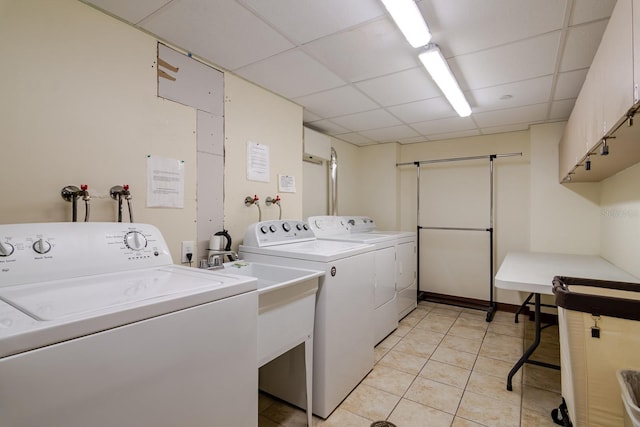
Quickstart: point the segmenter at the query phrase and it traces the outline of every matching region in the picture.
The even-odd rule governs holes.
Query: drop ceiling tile
[[[482,113],[474,114],[474,119],[480,128],[484,128],[508,125],[514,123],[532,123],[544,121],[547,113],[547,103],[539,104],[501,110],[491,111]]]
[[[557,100],[577,98],[586,77],[588,69],[579,70],[561,73],[558,74],[555,92],[553,99]]]
[[[320,1],[314,0],[239,0],[240,3],[246,5],[296,43],[303,44],[319,38],[351,27],[381,16],[385,14],[385,10],[377,0],[324,0]]]
[[[360,146],[371,145],[376,144],[376,142],[364,136],[357,133],[347,133],[345,134],[341,134],[336,136],[337,138],[349,143]]]
[[[322,119],[323,118],[318,115],[313,113],[306,109],[303,109],[303,122],[308,123],[315,122]]]
[[[418,136],[420,137],[408,138],[403,138],[398,140],[399,143],[404,145],[405,144],[411,144],[425,142],[429,139],[423,136]]]
[[[471,118],[471,117],[456,117],[452,118],[448,118],[433,120],[412,124],[411,127],[421,134],[427,136],[435,134],[440,134],[464,131],[473,130],[477,127]]]
[[[558,31],[506,45],[448,59],[449,65],[462,88],[477,89],[534,78],[551,74],[555,71],[555,66],[560,38],[560,31]]]
[[[484,135],[488,135],[502,133],[521,131],[526,131],[529,127],[529,123],[520,123],[514,124],[493,127],[481,128],[481,133]]]
[[[386,106],[396,105],[436,97],[441,95],[440,90],[423,67],[419,67],[356,83],[358,88],[381,105]]]
[[[549,119],[552,120],[568,120],[569,117],[575,105],[576,99],[566,99],[564,100],[556,101],[552,103]]]
[[[581,0],[579,1],[574,1],[573,11],[571,16],[570,25],[575,25],[609,17],[615,5],[616,0]]]
[[[80,0],[84,2],[95,6],[130,23],[136,24],[144,18],[156,11],[172,0],[139,0],[135,1],[125,0]]]
[[[377,109],[369,111],[348,115],[333,118],[332,121],[349,130],[355,132],[373,129],[389,127],[399,125],[402,123],[386,111],[382,109]]]
[[[380,76],[411,68],[415,68],[419,63],[416,53],[389,19],[382,18],[345,32],[337,33],[314,41],[304,45],[304,49],[314,57],[345,80],[355,82]]]
[[[421,2],[423,12],[433,34],[433,42],[439,44],[447,56],[455,56],[511,43],[531,37],[561,29],[563,25],[567,0],[543,1],[519,0],[493,0],[489,2],[473,0],[431,0]]]
[[[434,141],[451,139],[466,138],[481,135],[480,131],[476,130],[468,130],[466,131],[460,131],[429,135],[427,136],[430,141]]]
[[[467,97],[472,105],[473,114],[485,111],[496,110],[546,102],[550,100],[553,80],[553,76],[549,75],[543,77],[481,89],[470,91]]]
[[[233,70],[292,48],[293,44],[275,30],[259,19],[251,12],[234,1],[222,0],[181,0],[170,4],[141,22],[139,26],[159,36],[224,68]]]
[[[457,117],[457,113],[453,109],[444,97],[440,96],[426,100],[389,107],[386,109],[405,123],[413,123],[444,118]]]
[[[590,67],[600,42],[608,21],[598,21],[589,24],[581,25],[569,28],[565,44],[564,53],[561,60],[560,69],[561,72],[575,70]]]
[[[305,53],[298,49],[293,49],[238,69],[234,71],[241,76],[259,85],[288,98],[293,98],[341,86],[346,83],[336,75]]]
[[[351,132],[349,130],[332,122],[331,120],[317,120],[319,121],[309,122],[308,123],[311,127],[329,135],[334,135],[347,133]]]
[[[375,103],[352,87],[350,86],[345,86],[314,94],[296,98],[293,100],[308,109],[322,118],[328,118],[350,114],[374,109],[378,107]]]
[[[362,135],[374,141],[383,143],[384,142],[394,142],[400,139],[416,137],[419,136],[415,131],[408,126],[401,125],[403,126],[397,126],[386,128],[377,129],[358,132]]]

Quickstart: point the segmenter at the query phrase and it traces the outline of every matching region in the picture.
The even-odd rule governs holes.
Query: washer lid
[[[0,315],[0,321],[7,318],[0,330],[0,358],[145,320],[245,293],[254,293],[257,300],[257,282],[256,278],[229,274],[225,274],[174,265],[164,267],[90,276],[0,288],[0,306],[4,305],[9,315]]]
[[[277,245],[259,248],[241,245],[240,252],[278,256],[290,258],[322,262],[330,262],[335,260],[349,257],[373,250],[375,248],[371,245],[355,242],[336,241],[326,240],[313,240],[310,241]]]
[[[220,275],[177,266],[169,266],[157,268],[91,276],[0,288],[0,298],[38,320],[44,321],[59,320],[76,316],[91,316],[92,313],[101,314],[118,311],[127,308],[153,304],[160,301],[174,301],[170,306],[169,311],[185,308],[185,303],[181,302],[181,298],[196,294],[203,294],[208,302],[255,289],[255,283],[249,287],[250,279],[238,277]]]
[[[16,332],[30,329],[36,326],[39,322],[35,319],[29,316],[10,305],[0,300],[0,338],[5,334],[6,334],[10,331]]]
[[[317,238],[323,240],[332,240],[337,241],[356,242],[370,244],[390,243],[393,244],[397,240],[397,236],[393,235],[373,233],[350,233],[346,234],[327,235]]]

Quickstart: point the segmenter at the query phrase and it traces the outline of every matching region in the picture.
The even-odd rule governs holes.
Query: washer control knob
[[[271,225],[270,227],[269,225],[269,230],[273,233],[275,233],[277,231],[277,227],[275,225]]]
[[[126,233],[124,237],[124,242],[127,248],[138,251],[144,249],[147,245],[147,240],[145,236],[141,232],[135,231],[131,231]]]
[[[0,257],[7,257],[13,254],[14,250],[14,246],[7,242],[0,242]]]
[[[33,250],[39,254],[43,254],[48,253],[51,249],[51,244],[47,241],[41,238],[39,239],[33,243]]]
[[[289,232],[291,229],[291,227],[289,223],[288,222],[284,222],[282,225],[282,227],[285,232]]]
[[[303,224],[301,223],[297,223],[296,225],[296,229],[299,231],[303,230]]]
[[[304,225],[303,223],[303,228],[305,231],[309,230],[309,226],[305,223]]]
[[[265,225],[264,225],[260,227],[260,231],[264,234],[267,234],[269,230],[269,228]]]

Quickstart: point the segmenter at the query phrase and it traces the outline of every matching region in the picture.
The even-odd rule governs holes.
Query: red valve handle
[[[88,189],[88,185],[84,184],[81,185],[81,190],[84,191],[86,191]]]
[[[129,190],[129,186],[130,185],[126,184],[124,186],[123,184],[123,188],[125,191]]]
[[[259,199],[257,195],[254,195],[254,201],[258,201]]]
[[[274,201],[275,202],[279,202],[281,199],[279,195],[276,195],[276,197]]]

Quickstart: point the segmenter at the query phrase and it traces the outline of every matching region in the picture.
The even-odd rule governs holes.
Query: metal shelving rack
[[[417,299],[420,299],[420,231],[425,230],[439,230],[452,231],[475,232],[487,232],[489,236],[489,269],[490,273],[489,282],[489,302],[488,306],[475,306],[465,305],[465,307],[483,309],[487,311],[486,320],[488,322],[492,321],[496,309],[494,298],[494,234],[495,230],[494,225],[494,162],[496,158],[518,156],[522,156],[522,152],[518,153],[509,153],[462,157],[418,161],[403,163],[397,163],[396,167],[407,166],[415,166],[417,173],[417,212],[416,216],[417,232],[417,280],[418,286]],[[424,226],[420,225],[420,187],[421,183],[420,168],[425,165],[441,163],[466,161],[487,159],[489,162],[489,224],[487,228],[448,227]],[[459,302],[454,305],[461,305]]]

